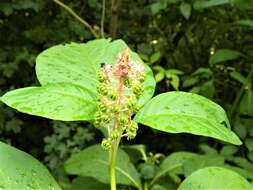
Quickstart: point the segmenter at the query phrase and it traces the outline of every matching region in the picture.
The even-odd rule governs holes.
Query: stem
[[[105,2],[106,4],[105,0],[102,0],[102,8],[101,23],[101,37],[104,38],[104,25],[105,11]]]
[[[115,39],[117,35],[117,31],[118,19],[118,12],[119,8],[120,0],[111,0],[111,12],[110,27],[110,34],[112,39]]]
[[[144,182],[144,190],[148,190],[148,186],[147,182]]]
[[[120,140],[120,138],[116,139],[118,140],[114,140],[112,146],[110,154],[110,163],[109,167],[110,179],[111,190],[116,190],[116,171],[115,169],[116,165],[117,153]]]
[[[79,16],[68,6],[63,3],[59,0],[53,0],[55,3],[59,5],[63,8],[68,12],[76,19],[91,31],[91,32],[94,36],[95,38],[99,38],[98,34],[95,31],[90,24]]]

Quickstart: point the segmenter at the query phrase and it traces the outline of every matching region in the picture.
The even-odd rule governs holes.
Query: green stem
[[[111,150],[110,155],[110,163],[109,168],[110,176],[110,180],[111,190],[115,190],[117,189],[116,186],[116,169],[115,171],[116,165],[117,153],[120,140],[120,138],[117,138],[119,139],[113,141]]]
[[[144,190],[148,190],[148,186],[147,182],[144,182]]]
[[[66,10],[68,12],[76,19],[91,31],[91,32],[94,36],[95,38],[99,38],[98,34],[95,31],[90,24],[79,16],[68,6],[63,3],[59,0],[52,0]]]

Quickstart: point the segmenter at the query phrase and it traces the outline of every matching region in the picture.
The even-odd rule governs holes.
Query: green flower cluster
[[[106,63],[97,74],[97,78],[99,82],[97,86],[97,91],[99,95],[98,99],[99,105],[98,103],[99,109],[95,114],[95,118],[94,125],[99,128],[100,127],[106,127],[108,131],[108,137],[102,141],[102,147],[106,149],[110,149],[113,141],[125,136],[128,139],[132,139],[136,136],[138,125],[135,121],[132,120],[132,116],[139,111],[138,101],[144,90],[143,85],[144,79],[145,81],[144,67],[143,63],[137,63],[130,60],[129,54],[129,50],[127,49],[120,53],[117,59],[117,63],[113,66]]]

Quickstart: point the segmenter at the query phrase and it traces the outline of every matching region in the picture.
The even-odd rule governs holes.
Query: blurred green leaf
[[[239,25],[253,27],[253,20],[239,20],[235,22],[234,23]]]
[[[223,146],[220,152],[221,155],[226,156],[230,156],[234,154],[238,151],[238,147],[237,147],[230,145],[225,145],[227,146]]]
[[[245,142],[245,144],[247,148],[249,151],[253,151],[253,138],[247,138]]]
[[[199,10],[212,7],[226,4],[230,3],[230,0],[198,0],[194,1],[194,6],[193,4],[194,9]]]
[[[231,78],[232,78],[245,85],[249,82],[242,74],[236,71],[232,71],[230,74]]]
[[[161,53],[159,52],[155,52],[157,53],[152,54],[150,58],[150,64],[152,64],[156,62],[160,59],[161,55]]]
[[[220,49],[218,50],[211,56],[209,60],[209,64],[213,65],[221,62],[232,60],[236,59],[244,55],[242,53],[235,50],[227,49]]]
[[[191,4],[183,2],[182,4],[181,2],[180,9],[181,13],[184,17],[184,18],[188,20],[190,18],[191,14]]]
[[[240,112],[241,114],[246,115],[253,116],[253,91],[251,89],[247,89],[244,94],[240,102]]]

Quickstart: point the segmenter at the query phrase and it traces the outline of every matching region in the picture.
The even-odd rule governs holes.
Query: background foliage
[[[142,59],[152,67],[157,83],[156,93],[178,90],[194,92],[203,95],[220,104],[225,108],[229,116],[232,127],[244,142],[243,146],[235,147],[203,137],[192,136],[184,134],[170,135],[142,127],[136,139],[129,143],[134,144],[146,144],[149,159],[148,166],[139,165],[143,179],[149,179],[155,176],[147,176],[161,158],[160,153],[166,155],[178,151],[187,151],[205,154],[201,156],[213,154],[213,157],[208,156],[203,165],[193,164],[197,160],[192,159],[186,163],[183,175],[187,176],[196,169],[191,167],[213,166],[212,158],[222,165],[236,170],[251,181],[253,177],[253,169],[251,165],[253,161],[253,94],[252,90],[253,60],[253,13],[252,0],[157,0],[140,0],[136,1],[120,0],[116,10],[111,14],[111,1],[106,1],[105,32],[106,37],[122,38],[136,51],[141,55]],[[68,13],[52,1],[36,0],[2,0],[0,6],[0,95],[9,90],[38,84],[34,70],[36,56],[43,50],[53,45],[70,42],[85,42],[95,38],[90,31]],[[5,141],[33,155],[47,164],[62,186],[66,187],[69,182],[62,169],[62,163],[72,154],[96,142],[100,142],[102,136],[100,132],[85,123],[71,123],[52,121],[19,113],[12,109],[0,104],[0,139]],[[102,1],[96,0],[71,1],[65,0],[64,3],[68,5],[83,18],[99,33],[102,8]],[[179,181],[174,175],[174,183]],[[117,32],[113,31],[116,26]]]

